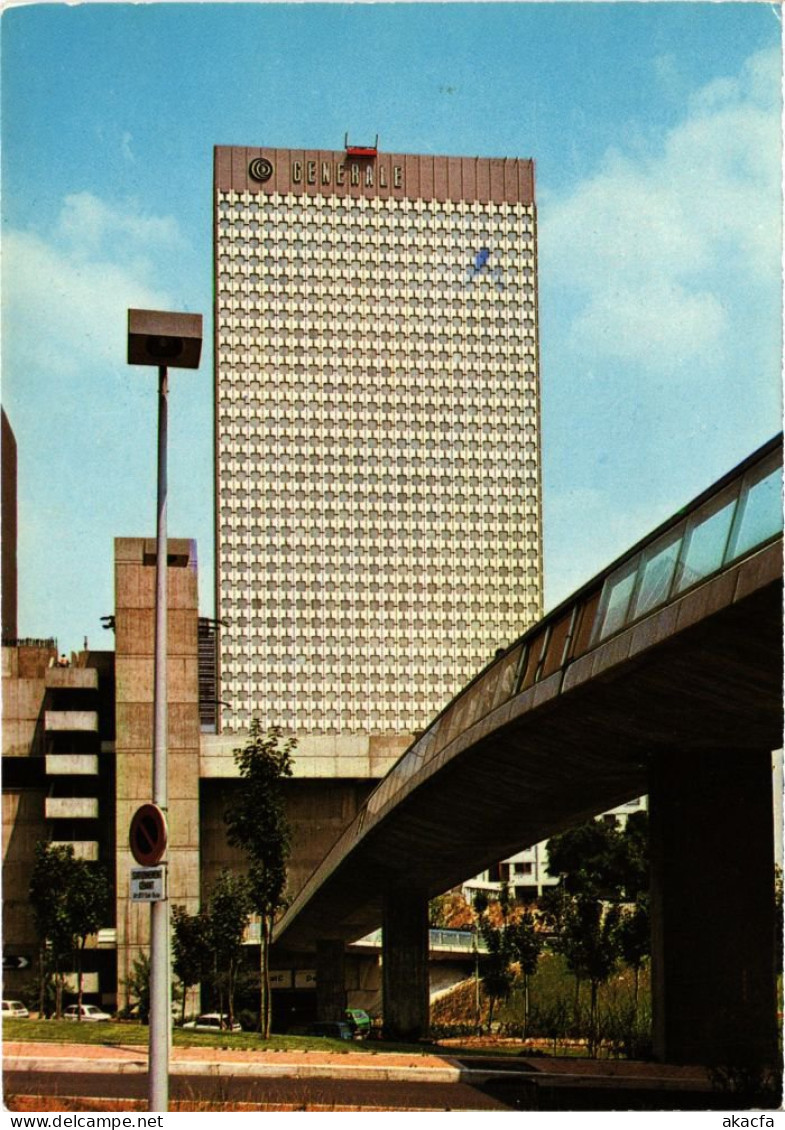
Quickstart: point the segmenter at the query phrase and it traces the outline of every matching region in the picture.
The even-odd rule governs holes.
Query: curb
[[[464,1073],[458,1067],[393,1067],[356,1065],[349,1067],[327,1064],[269,1064],[244,1061],[234,1062],[213,1062],[178,1060],[170,1064],[169,1074],[223,1077],[311,1078],[356,1079],[383,1081],[438,1083],[459,1083]],[[147,1060],[99,1060],[41,1057],[10,1057],[4,1060],[4,1071],[82,1073],[147,1074]]]

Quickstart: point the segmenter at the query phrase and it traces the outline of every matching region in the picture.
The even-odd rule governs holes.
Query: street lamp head
[[[128,314],[128,363],[160,367],[171,365],[177,368],[189,368],[194,369],[199,367],[202,342],[202,315],[129,309]]]

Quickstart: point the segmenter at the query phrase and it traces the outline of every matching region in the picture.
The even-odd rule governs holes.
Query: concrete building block
[[[167,668],[168,684],[169,703],[192,704],[198,708],[198,657],[193,653],[194,649],[190,649],[190,653],[183,655],[169,655]]]
[[[8,677],[4,677],[2,683],[2,712],[4,722],[9,721],[15,721],[19,716],[19,684],[18,680]]]
[[[114,540],[114,557],[117,566],[123,563],[132,563],[141,565],[143,560],[144,544],[144,540],[137,537],[132,538],[122,537],[116,537]]]
[[[3,679],[9,678],[14,679],[18,677],[18,652],[16,647],[7,647],[3,646],[1,650],[2,656],[2,668],[1,670]]]
[[[115,681],[117,703],[137,703],[152,702],[153,690],[153,674],[154,664],[153,657],[130,655],[117,662]]]
[[[334,761],[331,769],[327,772],[318,773],[313,775],[341,778],[367,778],[371,777],[369,761],[367,757],[338,756]],[[322,768],[327,769],[326,763]]]
[[[52,841],[52,847],[62,847],[69,846],[73,848],[75,858],[91,862],[98,861],[99,849],[98,841]]]
[[[118,756],[122,752],[138,750],[150,751],[152,747],[153,723],[153,710],[152,703],[126,703],[118,702],[116,708],[116,733],[121,736],[121,740],[116,743]]]
[[[3,756],[14,757],[25,757],[30,755],[35,729],[29,722],[12,721],[4,720],[2,732],[3,748]]]
[[[45,819],[97,819],[99,815],[99,803],[97,798],[91,797],[47,797],[45,801]]]
[[[120,642],[118,649],[118,660],[122,657],[132,654],[141,656],[154,654],[154,646],[155,628],[154,617],[149,610],[134,607],[118,609],[115,616],[116,630],[116,637]]]
[[[56,658],[56,650],[47,648],[20,646],[17,650],[18,654],[18,677],[22,679],[28,678],[35,679],[44,679],[51,660]]]
[[[189,568],[169,568],[167,579],[170,610],[187,609],[195,609],[197,605],[197,596],[196,575],[194,571]]]
[[[170,606],[168,614],[168,657],[195,655],[198,651],[198,615],[194,608],[179,609]]]
[[[48,733],[63,732],[98,733],[98,715],[96,711],[56,711],[46,710],[45,715],[45,729]]]
[[[99,771],[98,755],[91,754],[65,753],[67,754],[47,754],[45,759],[46,773],[49,776],[96,776]]]
[[[98,672],[97,668],[53,667],[46,671],[45,682],[46,688],[62,689],[97,690],[98,686]]]
[[[199,791],[198,762],[198,755],[193,751],[177,753],[170,753],[168,759],[168,770],[169,790],[172,797],[177,797],[176,801],[170,798],[170,812],[179,801],[187,801],[189,809],[193,808],[192,801],[198,801]]]
[[[168,743],[170,752],[180,750],[192,750],[198,758],[200,731],[197,703],[170,703],[168,709]]]
[[[19,679],[16,684],[16,717],[21,720],[29,720],[36,724],[43,708],[45,692],[45,684],[43,679]]]
[[[168,850],[169,874],[169,896],[172,901],[191,903],[194,909],[198,906],[200,895],[200,872],[198,854],[194,845],[187,845],[181,848],[173,847]]]
[[[413,742],[415,736],[413,733],[384,736],[372,735],[369,740],[370,777],[379,777],[385,774]]]
[[[153,764],[151,751],[124,754],[117,758],[116,771],[116,796],[118,805],[123,801],[134,802],[134,809],[142,802],[151,800],[152,794],[152,772]]]
[[[115,570],[115,604],[116,614],[125,609],[136,609],[144,607],[140,594],[140,586],[141,566],[117,563]]]

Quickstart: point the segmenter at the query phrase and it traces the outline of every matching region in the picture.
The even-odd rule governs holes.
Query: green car
[[[371,1021],[369,1015],[365,1010],[359,1009],[346,1009],[344,1014],[346,1021],[351,1027],[354,1039],[360,1039],[368,1037],[371,1031]]]

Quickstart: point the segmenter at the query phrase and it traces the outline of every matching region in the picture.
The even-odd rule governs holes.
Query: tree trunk
[[[55,969],[55,1018],[58,1020],[62,1019],[63,977],[59,969]]]
[[[271,916],[263,914],[260,921],[260,1031],[265,1040],[269,1039],[271,1030],[270,986],[269,975],[269,951],[272,922]]]
[[[492,1030],[493,1010],[494,1012],[495,999],[493,996],[489,996],[488,1026],[487,1031],[489,1036]]]
[[[593,980],[589,983],[591,992],[590,999],[589,1034],[589,1053],[592,1058],[596,1058],[598,1051],[598,1018],[597,1011],[598,989],[598,983]]]
[[[524,1015],[523,1018],[523,1038],[526,1039],[528,1035],[529,1013],[529,979],[528,974],[524,971],[523,976]]]
[[[83,986],[83,949],[87,938],[82,938],[77,948],[77,1002],[78,1006],[77,1015],[77,1021],[80,1022],[82,1018]]]
[[[45,979],[46,957],[46,947],[44,942],[39,948],[39,1019],[45,1018],[45,991],[46,983]]]

